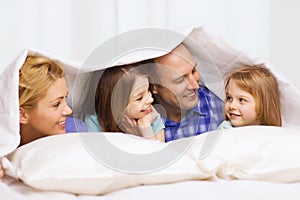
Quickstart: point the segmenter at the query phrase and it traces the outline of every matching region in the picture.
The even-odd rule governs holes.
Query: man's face
[[[154,86],[153,94],[155,94],[157,102],[163,106],[168,114],[168,118],[171,112],[183,112],[183,114],[187,111],[196,106],[198,102],[198,92],[199,87],[200,75],[196,68],[196,63],[192,57],[184,47],[183,51],[173,53],[173,52],[155,60],[156,65],[157,67],[156,71],[158,82],[159,84]]]

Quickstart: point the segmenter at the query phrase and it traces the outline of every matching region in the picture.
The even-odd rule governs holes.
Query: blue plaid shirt
[[[217,129],[218,125],[224,120],[224,115],[223,111],[224,105],[223,101],[219,98],[207,88],[204,86],[200,86],[198,93],[199,101],[197,106],[187,112],[185,116],[181,120],[179,123],[173,121],[166,118],[162,116],[162,118],[165,123],[165,141],[167,142],[181,138],[193,136],[203,133],[208,131]]]

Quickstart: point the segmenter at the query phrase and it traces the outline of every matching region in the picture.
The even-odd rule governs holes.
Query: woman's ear
[[[23,124],[27,124],[28,122],[29,117],[25,110],[23,109],[25,108],[20,107],[19,109],[20,119],[20,123]]]

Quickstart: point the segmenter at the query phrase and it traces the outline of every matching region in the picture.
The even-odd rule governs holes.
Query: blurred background
[[[276,68],[295,85],[300,89],[300,80],[296,71],[300,64],[299,56],[300,40],[300,23],[296,21],[300,20],[300,1],[296,0],[176,0],[0,0],[0,68],[7,66],[24,48],[31,48],[41,50],[68,59],[83,62],[91,52],[103,42],[117,34],[135,29],[148,27],[173,29],[193,25],[206,25],[216,32],[235,47],[251,55],[265,59]]]

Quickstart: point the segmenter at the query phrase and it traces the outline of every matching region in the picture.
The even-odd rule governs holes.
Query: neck
[[[46,135],[44,135],[36,130],[35,130],[31,127],[28,125],[20,124],[20,135],[21,137],[20,146],[28,143],[37,139],[44,137]]]
[[[171,111],[167,113],[167,118],[177,123],[179,123],[186,113],[186,111],[178,110],[176,111],[171,112],[173,111]]]
[[[154,106],[157,111],[163,116],[177,123],[179,123],[183,117],[187,112],[188,111],[178,109],[178,108],[164,104],[164,102],[160,102],[162,103],[155,104]]]

